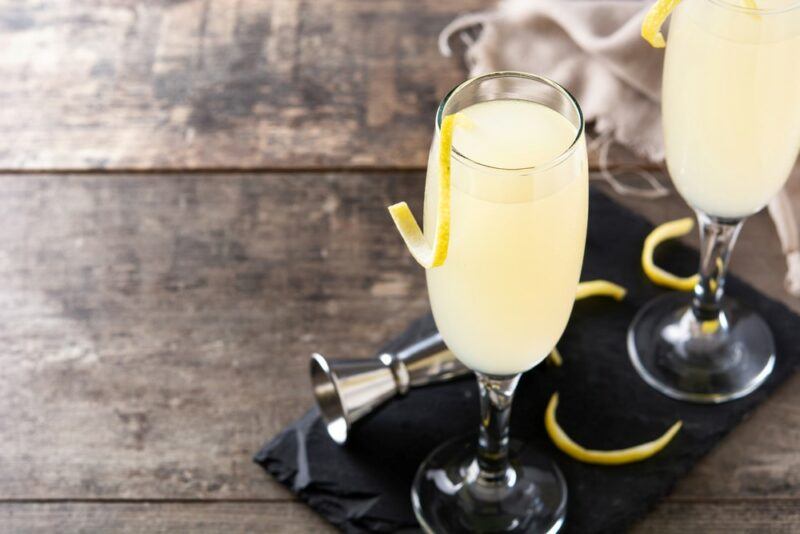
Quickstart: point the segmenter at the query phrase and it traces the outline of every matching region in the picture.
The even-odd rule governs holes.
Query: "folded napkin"
[[[639,35],[642,19],[654,0],[503,0],[495,9],[459,16],[440,33],[439,50],[448,57],[452,52],[450,44],[457,34],[466,46],[465,59],[472,76],[498,70],[521,70],[545,75],[559,82],[572,92],[581,104],[587,122],[591,122],[599,137],[593,141],[600,157],[601,171],[598,176],[608,181],[617,192],[653,198],[662,196],[668,192],[648,170],[634,167],[616,171],[633,171],[647,182],[647,188],[631,187],[619,181],[606,169],[605,162],[611,141],[619,143],[651,162],[661,162],[664,156],[660,109],[661,74],[664,51],[649,46]],[[797,224],[788,194],[783,189],[768,206],[787,260],[786,288],[793,295],[800,296],[800,241]]]

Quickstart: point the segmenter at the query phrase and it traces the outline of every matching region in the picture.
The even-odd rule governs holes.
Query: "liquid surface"
[[[667,162],[670,174],[679,192],[690,205],[712,216],[731,218],[745,217],[763,208],[782,186],[790,174],[800,148],[800,9],[761,15],[724,8],[708,0],[684,1],[673,14],[667,41],[663,88],[663,116]],[[759,6],[777,9],[790,6],[786,0],[759,0]]]
[[[426,271],[433,316],[444,339],[456,356],[470,368],[493,375],[510,375],[529,369],[546,357],[563,332],[572,309],[584,251],[588,203],[588,177],[585,147],[582,138],[569,158],[539,173],[521,177],[519,173],[495,172],[452,158],[452,208],[449,252],[444,265]],[[476,104],[463,110],[476,125],[471,131],[456,130],[453,148],[474,161],[507,168],[522,168],[545,164],[565,152],[577,135],[576,127],[558,113],[540,104],[515,100],[500,100]],[[438,172],[438,139],[434,139],[427,172],[424,228],[435,227]]]

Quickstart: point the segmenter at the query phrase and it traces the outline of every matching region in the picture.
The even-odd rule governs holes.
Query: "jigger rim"
[[[317,353],[312,353],[310,361],[310,372],[314,397],[324,420],[328,434],[337,443],[342,445],[347,441],[350,425],[347,412],[341,401],[339,384],[324,355]]]

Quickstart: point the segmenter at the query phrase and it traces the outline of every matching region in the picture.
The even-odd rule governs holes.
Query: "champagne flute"
[[[513,395],[521,374],[547,357],[563,332],[572,309],[583,258],[588,210],[588,169],[582,112],[573,97],[559,85],[542,77],[516,72],[497,72],[469,80],[452,90],[439,106],[426,183],[424,223],[426,231],[436,226],[439,174],[439,135],[443,117],[457,112],[466,115],[472,127],[455,130],[450,158],[452,186],[449,248],[444,265],[426,270],[432,312],[442,337],[455,356],[477,374],[480,397],[479,435],[453,439],[436,449],[419,468],[412,490],[413,507],[422,527],[431,532],[555,532],[562,526],[566,510],[567,487],[560,471],[550,459],[521,443],[509,440],[509,418]]]
[[[691,295],[673,293],[654,300],[640,310],[629,329],[628,346],[633,365],[645,381],[660,392],[677,399],[706,403],[717,403],[739,398],[753,391],[770,375],[776,358],[773,336],[762,318],[723,293],[730,255],[745,218],[762,209],[784,184],[796,160],[800,143],[800,3],[796,0],[757,0],[748,7],[738,0],[686,0],[673,13],[665,58],[662,103],[667,165],[676,189],[697,214],[701,237],[700,279]]]

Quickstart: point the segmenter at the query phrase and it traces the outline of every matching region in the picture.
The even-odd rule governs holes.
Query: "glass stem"
[[[694,295],[692,307],[695,317],[701,322],[717,320],[720,312],[720,305],[724,290],[725,275],[727,271],[730,255],[743,223],[743,219],[723,219],[713,218],[701,212],[697,212],[700,235],[700,264],[699,271],[700,279],[694,289]]]
[[[509,462],[508,453],[510,416],[513,396],[521,375],[519,374],[509,377],[493,377],[476,372],[480,394],[480,403],[481,421],[477,457],[477,461],[479,470],[478,479],[489,484],[496,484],[505,482],[509,472]]]

